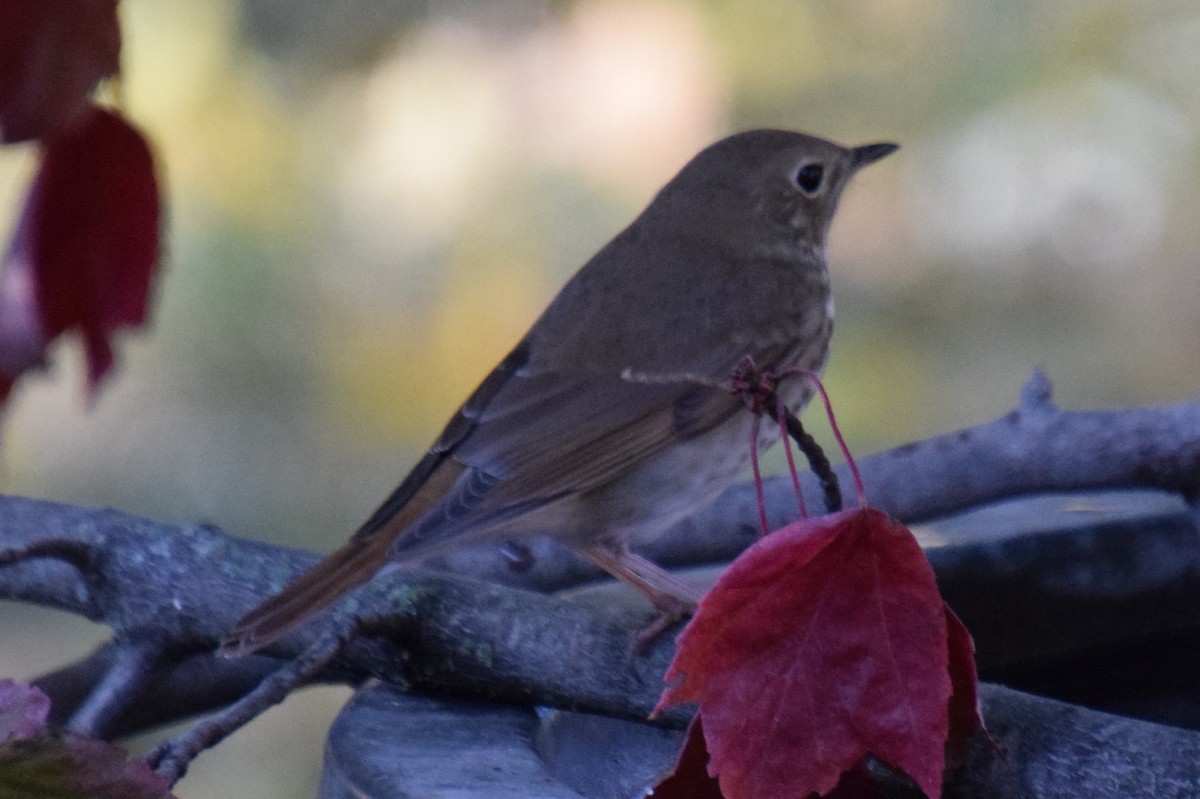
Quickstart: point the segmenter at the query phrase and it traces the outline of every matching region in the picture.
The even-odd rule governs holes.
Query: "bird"
[[[686,614],[696,596],[668,572],[631,551],[713,500],[744,471],[755,419],[728,384],[741,363],[751,362],[764,373],[819,372],[828,358],[834,311],[826,259],[828,231],[841,193],[855,172],[899,149],[893,142],[846,147],[816,136],[776,128],[736,132],[699,151],[653,198],[643,211],[572,276],[524,336],[458,409],[427,453],[343,546],[242,617],[221,642],[218,653],[231,658],[261,649],[365,583],[389,563],[410,564],[457,546],[549,536],[639,589],[663,614]],[[796,413],[812,393],[807,381],[784,381],[778,397]]]

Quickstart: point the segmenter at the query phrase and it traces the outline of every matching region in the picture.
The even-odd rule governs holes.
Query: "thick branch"
[[[631,635],[647,620],[649,610],[618,612],[594,609],[553,597],[452,577],[395,571],[360,592],[351,607],[356,616],[392,630],[406,626],[403,645],[383,637],[358,640],[322,675],[328,679],[353,680],[373,676],[430,689],[475,693],[512,701],[540,701],[625,716],[645,717],[656,700],[670,648],[667,639],[646,659],[630,660]],[[91,558],[85,574],[52,559],[39,558],[0,568],[0,596],[75,610],[116,630],[119,639],[181,658],[211,649],[243,611],[316,561],[313,554],[262,545],[228,536],[208,527],[177,528],[113,511],[87,512],[71,506],[12,497],[0,499],[0,549],[19,553],[49,538],[88,545]],[[267,654],[292,659],[335,622],[326,614],[267,650]],[[212,658],[209,666],[219,675],[242,666]]]
[[[0,498],[0,562],[32,554],[41,556],[0,569],[0,595],[73,611],[114,627],[120,640],[146,642],[170,652],[173,663],[187,653],[208,651],[239,614],[316,561],[312,554],[235,539],[203,525],[180,529],[113,511],[97,511],[15,498]],[[990,499],[1036,490],[1159,485],[1194,494],[1200,474],[1200,402],[1125,411],[1064,412],[1050,406],[1042,378],[1034,377],[1018,410],[996,422],[865,458],[861,464],[873,503],[905,519],[921,518]],[[547,675],[542,647],[525,653],[533,664],[522,666],[518,645],[493,663],[510,663],[508,673],[482,673],[452,651],[466,629],[478,630],[483,639],[461,646],[490,646],[496,641],[555,643],[574,652],[581,644],[571,637],[585,630],[606,642],[588,641],[588,650],[608,653],[609,661],[578,669],[592,677],[622,673],[625,633],[639,622],[620,614],[599,615],[553,599],[426,576],[402,582],[378,613],[413,614],[414,635],[425,638],[430,659],[458,676],[424,677],[432,682],[481,679],[489,686],[523,685],[525,693],[559,701],[597,702],[596,709],[628,716],[643,713],[654,694],[580,682],[580,674]],[[649,554],[666,563],[679,563],[663,549],[684,550],[692,563],[732,556],[753,539],[757,516],[751,488],[740,486],[678,528]],[[577,566],[561,570],[540,543],[532,570],[516,574],[507,558],[470,560],[472,553],[452,557],[454,565],[474,566],[474,572],[540,588],[589,576]],[[788,479],[767,486],[773,523],[782,523],[795,511]],[[364,661],[345,660],[329,679],[382,673],[382,661],[402,655],[392,650],[377,661],[360,651]],[[320,627],[313,625],[272,651],[282,656],[295,655]],[[429,665],[416,662],[410,670],[430,676]]]
[[[1200,772],[1200,734],[1106,714],[986,684],[980,690],[983,707],[995,746],[980,735],[973,741],[967,764],[948,780],[945,795],[951,799],[1011,799],[1015,797],[1089,797],[1093,799],[1183,799],[1196,796]]]
[[[1044,492],[1137,487],[1171,490],[1189,498],[1200,495],[1200,401],[1125,410],[1064,411],[1051,404],[1049,381],[1037,372],[1023,389],[1019,408],[992,422],[888,450],[857,460],[871,504],[907,523],[931,519],[1000,499]],[[726,491],[713,505],[697,513],[642,550],[651,559],[668,566],[729,561],[753,541],[759,534],[754,486],[742,483]],[[595,573],[567,552],[546,541],[534,544],[534,565],[521,573],[514,572],[509,562],[493,550],[464,550],[445,557],[445,564],[456,573],[547,590],[579,583]],[[790,477],[766,480],[765,493],[772,528],[794,519],[796,505]],[[809,472],[800,475],[810,507],[821,507],[822,489]],[[835,470],[843,486],[854,485],[844,464]]]
[[[456,775],[462,796],[534,796],[545,799],[599,795],[634,796],[673,766],[682,737],[643,725],[575,714],[558,714],[538,720],[526,709],[414,696],[382,683],[360,691],[334,722],[325,755],[328,797],[424,796],[438,792],[445,775],[441,770],[412,768],[414,763],[444,762],[447,751],[455,751],[467,762],[497,759],[497,749],[503,752],[504,769],[463,769]],[[966,766],[949,773],[944,795],[956,799],[1013,799],[1017,797],[1086,797],[1090,799],[1192,799],[1200,772],[1200,734],[1105,714],[987,684],[980,687],[982,704],[996,743],[981,734],[972,740]],[[915,790],[888,777],[894,774],[881,767],[889,797],[914,797]]]
[[[315,555],[239,540],[207,526],[177,528],[113,511],[94,511],[51,503],[0,497],[0,596],[70,610],[114,627],[119,647],[136,646],[136,657],[112,658],[110,649],[60,676],[56,683],[71,682],[90,668],[124,690],[131,681],[111,672],[111,663],[124,663],[128,674],[155,674],[140,687],[142,701],[118,700],[130,706],[124,715],[94,704],[85,707],[81,723],[105,731],[130,729],[129,719],[165,720],[145,712],[149,695],[186,671],[207,683],[225,686],[219,701],[225,701],[234,683],[259,677],[267,662],[225,663],[206,654],[239,614],[315,562]],[[354,681],[370,675],[435,692],[450,691],[510,701],[547,703],[628,718],[642,718],[657,698],[670,646],[665,638],[646,660],[629,660],[630,634],[645,622],[646,613],[583,605],[537,594],[431,574],[395,572],[358,594],[349,610],[388,633],[358,639],[320,675],[321,679]],[[872,503],[908,520],[926,518],[988,500],[1037,491],[1129,486],[1164,487],[1195,497],[1200,470],[1200,402],[1126,411],[1063,412],[1050,405],[1044,385],[1035,377],[1018,410],[993,423],[866,458],[861,464]],[[714,561],[733,555],[754,537],[757,516],[752,490],[740,486],[675,530],[649,554],[665,563]],[[467,553],[450,558],[466,571],[542,588],[572,583],[588,574],[575,566],[559,566],[538,543],[533,569],[514,573],[509,562]],[[267,654],[289,659],[303,651],[335,621],[324,616],[273,646]],[[793,514],[790,480],[768,485],[771,521],[781,523]],[[171,712],[197,709],[202,702],[177,704]]]

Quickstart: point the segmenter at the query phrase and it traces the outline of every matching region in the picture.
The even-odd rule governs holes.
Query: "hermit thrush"
[[[842,190],[856,170],[893,152],[897,145],[882,143],[850,148],[800,133],[757,129],[731,136],[701,151],[660,191],[641,215],[576,272],[525,336],[459,409],[430,450],[348,543],[245,616],[222,643],[222,654],[235,655],[258,649],[368,580],[388,561],[411,561],[460,544],[550,535],[639,588],[664,610],[691,597],[668,573],[627,551],[629,542],[649,539],[711,500],[738,475],[747,462],[752,416],[728,386],[735,369],[748,357],[762,371],[819,370],[827,358],[833,315],[825,252],[828,228]],[[809,398],[804,380],[781,383],[782,400],[794,412]]]

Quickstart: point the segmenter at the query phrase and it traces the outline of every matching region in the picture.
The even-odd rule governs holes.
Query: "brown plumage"
[[[576,273],[516,347],[476,389],[413,471],[343,547],[241,619],[222,645],[221,653],[234,656],[262,647],[371,578],[388,560],[411,561],[463,543],[544,535],[556,537],[645,592],[662,608],[689,599],[669,575],[628,552],[627,543],[653,536],[710,500],[737,476],[747,459],[751,420],[740,399],[724,388],[744,355],[763,370],[820,369],[826,360],[833,314],[824,254],[827,231],[841,191],[855,171],[895,150],[889,143],[850,148],[798,133],[760,129],[731,136],[702,151],[660,191],[643,213]],[[808,398],[800,380],[780,389],[792,411]]]

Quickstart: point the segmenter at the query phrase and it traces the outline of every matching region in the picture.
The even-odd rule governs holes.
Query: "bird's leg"
[[[699,592],[656,564],[632,552],[624,544],[596,544],[579,548],[580,553],[617,578],[629,584],[646,596],[660,615],[637,635],[635,646],[639,652],[643,651],[664,632],[679,621],[693,614],[701,596]]]

